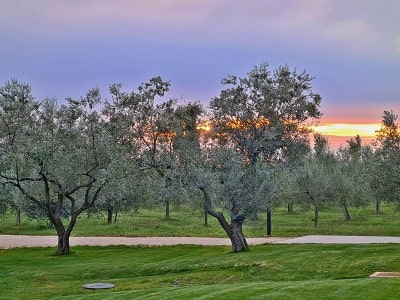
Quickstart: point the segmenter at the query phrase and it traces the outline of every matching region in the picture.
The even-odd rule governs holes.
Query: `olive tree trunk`
[[[76,223],[77,217],[80,215],[76,213],[72,214],[70,218],[69,222],[67,226],[64,226],[62,218],[58,215],[56,215],[51,211],[49,210],[47,211],[49,219],[54,226],[56,230],[58,238],[57,248],[56,255],[64,255],[69,254],[70,250],[70,239],[71,233]]]
[[[314,227],[317,227],[318,226],[319,216],[319,210],[316,206],[315,208],[314,213]]]
[[[22,209],[18,208],[16,210],[16,221],[15,225],[18,226],[22,225],[21,224],[21,210]]]
[[[316,227],[318,226],[319,216],[319,206],[317,201],[313,196],[307,188],[305,192],[308,195],[310,202],[313,205],[314,209],[314,227]]]
[[[347,205],[344,203],[342,206],[343,213],[346,221],[350,221],[351,219],[351,218]]]
[[[64,255],[69,254],[70,250],[70,243],[69,239],[70,237],[70,233],[65,232],[64,228],[60,228],[56,227],[56,229],[58,237],[58,241],[56,254],[59,255]]]
[[[169,199],[165,199],[165,219],[168,220],[169,220],[170,216],[170,203]]]
[[[378,199],[377,198],[375,205],[375,212],[376,214],[380,214],[382,213],[381,208],[381,201]]]
[[[212,208],[210,196],[206,188],[202,186],[198,188],[202,191],[204,197],[204,201],[205,205],[204,205],[206,212],[217,219],[219,223],[226,233],[231,242],[232,246],[232,252],[239,252],[243,251],[248,250],[248,245],[245,237],[242,230],[242,227],[244,219],[242,216],[232,217],[231,220],[231,225],[227,222],[222,212],[217,212]]]
[[[64,255],[69,254],[70,250],[70,242],[69,240],[73,225],[71,225],[72,219],[66,230],[60,218],[54,218],[54,216],[49,216],[49,218],[51,222],[54,226],[56,230],[58,238],[56,255]]]

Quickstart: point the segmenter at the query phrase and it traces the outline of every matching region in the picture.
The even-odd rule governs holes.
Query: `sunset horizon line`
[[[331,136],[346,137],[353,137],[358,135],[365,138],[376,138],[376,132],[381,128],[382,124],[380,123],[359,123],[337,122],[331,122],[329,123],[324,123],[312,126],[312,130],[323,135]]]
[[[360,123],[356,122],[352,123],[348,122],[330,122],[328,123],[324,123],[312,126],[312,132],[321,134],[327,138],[330,148],[335,149],[339,149],[347,146],[347,142],[358,135],[361,139],[363,145],[373,145],[376,140],[377,136],[377,131],[382,127],[382,123],[371,122],[371,123],[364,122]]]

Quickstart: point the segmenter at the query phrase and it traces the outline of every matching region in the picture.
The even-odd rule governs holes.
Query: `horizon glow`
[[[376,137],[376,131],[381,128],[381,124],[379,123],[362,124],[340,123],[332,123],[320,125],[313,127],[314,131],[323,135],[331,136],[344,137],[353,137],[357,135],[361,137],[368,138],[372,138]]]

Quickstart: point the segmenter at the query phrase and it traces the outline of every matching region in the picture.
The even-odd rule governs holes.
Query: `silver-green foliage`
[[[67,99],[67,104],[59,106],[55,99],[46,99],[42,101],[35,101],[31,93],[29,85],[13,80],[0,87],[0,121],[1,133],[0,154],[1,160],[0,179],[2,184],[16,188],[27,201],[33,203],[43,211],[49,220],[56,228],[59,239],[57,254],[69,253],[69,237],[74,226],[77,218],[82,212],[93,206],[103,188],[115,175],[126,158],[120,156],[116,153],[114,141],[103,117],[98,111],[97,107],[102,104],[101,94],[97,88],[91,90],[83,97],[77,100],[73,99]],[[69,220],[64,224],[65,211],[68,211]]]
[[[374,188],[375,195],[378,199],[386,201],[392,201],[400,204],[400,128],[397,122],[398,116],[392,111],[384,111],[381,128],[377,132],[378,149],[375,154],[374,173],[372,184]]]

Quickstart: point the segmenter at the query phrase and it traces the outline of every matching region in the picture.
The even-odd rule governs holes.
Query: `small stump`
[[[398,272],[376,272],[372,274],[371,273],[370,278],[391,278],[400,277],[400,273]]]
[[[87,284],[83,285],[83,288],[88,289],[96,290],[97,289],[109,289],[115,287],[115,285],[114,284],[106,283],[89,283],[91,284]]]

